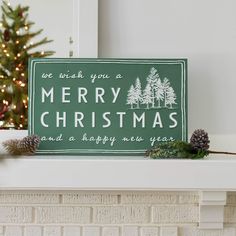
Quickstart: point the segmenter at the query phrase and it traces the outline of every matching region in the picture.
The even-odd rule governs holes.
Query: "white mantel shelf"
[[[134,158],[134,160],[125,160],[121,156],[122,160],[106,159],[94,159],[91,157],[79,157],[79,158],[68,156],[53,156],[41,157],[36,156],[32,157],[23,157],[16,159],[5,159],[0,162],[0,189],[30,189],[85,190],[187,190],[236,191],[236,160],[187,160],[144,160]]]
[[[3,159],[0,163],[0,189],[51,189],[64,190],[68,189],[79,190],[187,190],[236,191],[236,158],[217,155],[201,160],[153,160],[143,157],[108,157],[74,156],[35,156]],[[27,135],[27,131],[6,131],[0,130],[0,143],[4,140],[12,138],[21,138]],[[0,151],[3,152],[1,147]]]
[[[199,203],[199,227],[207,229],[222,229],[224,220],[224,206],[226,203],[226,195],[227,191],[236,191],[236,158],[220,155],[214,156],[214,155],[202,160],[153,160],[143,157],[117,157],[65,156],[39,156],[11,158],[3,158],[0,162],[0,190],[61,190],[126,191],[188,191],[199,191],[200,198]],[[0,131],[0,143],[6,139],[17,138],[21,138],[27,135],[27,131]],[[236,136],[232,136],[227,140],[231,140],[232,147],[235,147],[234,141]],[[222,140],[218,139],[217,144],[220,149],[223,145]],[[2,146],[0,151],[3,152]]]

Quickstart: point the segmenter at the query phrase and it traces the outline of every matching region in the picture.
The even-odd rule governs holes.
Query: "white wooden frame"
[[[74,8],[73,15],[74,22],[73,37],[74,38],[76,43],[74,45],[74,57],[87,58],[96,58],[98,55],[98,0],[73,0],[73,4]]]

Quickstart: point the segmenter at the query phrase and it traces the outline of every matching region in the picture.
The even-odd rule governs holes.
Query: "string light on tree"
[[[54,51],[38,51],[34,52],[34,48],[50,42],[52,41],[45,38],[33,44],[32,39],[43,31],[39,30],[35,32],[31,32],[31,27],[34,23],[28,21],[28,13],[29,7],[20,5],[13,7],[6,1],[2,1],[2,16],[0,22],[0,65],[1,63],[0,72],[0,122],[0,128],[6,128],[25,129],[27,128],[28,98],[27,92],[28,78],[28,59],[31,57],[44,57],[53,55]]]

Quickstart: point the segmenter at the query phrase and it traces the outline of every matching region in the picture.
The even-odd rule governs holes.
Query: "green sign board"
[[[29,73],[29,98],[30,102],[29,113],[29,134],[37,134],[42,138],[38,153],[48,154],[127,155],[143,155],[147,149],[159,142],[175,140],[187,140],[187,59],[181,59],[64,59],[31,59]]]

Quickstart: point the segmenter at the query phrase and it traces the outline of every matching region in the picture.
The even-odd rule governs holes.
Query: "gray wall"
[[[99,57],[117,57],[166,58],[185,57],[189,59],[189,130],[190,132],[196,128],[205,128],[210,134],[236,134],[236,129],[235,119],[236,115],[236,95],[235,91],[236,87],[236,13],[235,15],[236,4],[236,0],[180,0],[176,1],[170,0],[99,0]]]

